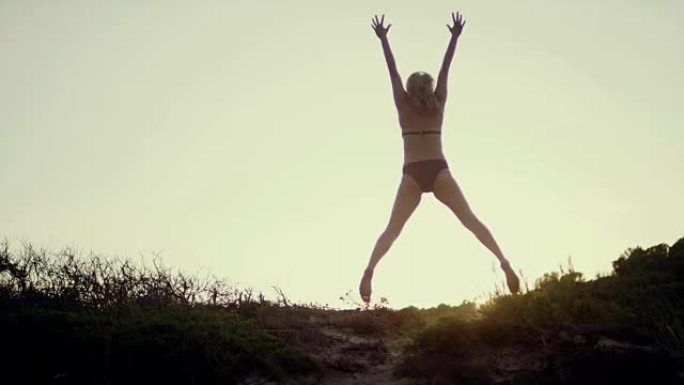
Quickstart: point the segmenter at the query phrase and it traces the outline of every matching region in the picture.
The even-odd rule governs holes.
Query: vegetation
[[[272,379],[315,370],[313,362],[258,324],[255,316],[246,316],[256,307],[277,307],[282,304],[268,302],[264,298],[252,299],[251,292],[231,289],[220,280],[200,280],[171,272],[156,265],[153,269],[139,268],[127,261],[113,261],[94,256],[85,260],[79,259],[69,249],[54,255],[27,245],[20,255],[13,255],[6,241],[0,249],[0,339],[3,343],[1,357],[3,378],[11,383],[126,384],[232,384],[254,371]]]
[[[7,242],[0,244],[0,368],[7,383],[101,384],[244,384],[256,378],[277,383],[318,383],[330,373],[352,373],[360,379],[374,367],[392,367],[394,375],[427,384],[529,384],[682,383],[684,369],[684,237],[672,245],[629,249],[613,263],[613,273],[588,280],[571,267],[544,276],[523,295],[496,295],[481,306],[468,301],[458,306],[441,305],[430,309],[406,308],[394,311],[384,303],[369,309],[340,310],[313,304],[293,304],[280,290],[275,301],[246,289],[236,289],[215,278],[199,279],[165,269],[156,261],[151,268],[139,267],[127,260],[114,260],[92,255],[81,259],[68,249],[55,254],[26,245],[19,251],[11,251]]]
[[[680,301],[684,294],[684,237],[670,247],[663,244],[644,249],[629,249],[613,264],[614,270],[611,275],[588,281],[571,268],[559,273],[547,274],[535,283],[535,288],[522,295],[495,297],[479,308],[476,319],[454,316],[442,318],[437,324],[422,331],[408,348],[397,373],[401,375],[428,378],[446,383],[473,384],[489,383],[536,384],[681,383],[684,366],[684,302]]]

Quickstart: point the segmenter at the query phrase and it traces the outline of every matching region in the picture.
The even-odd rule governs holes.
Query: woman
[[[451,174],[442,150],[441,137],[441,129],[447,93],[447,80],[450,63],[453,57],[457,41],[465,24],[458,11],[455,16],[452,12],[453,26],[447,24],[451,37],[434,90],[432,76],[423,72],[415,72],[408,78],[405,91],[387,39],[387,33],[391,25],[384,27],[384,14],[380,20],[376,14],[371,24],[376,34],[381,41],[391,80],[394,100],[397,109],[403,138],[404,150],[403,173],[387,227],[377,240],[359,287],[360,294],[365,303],[370,301],[372,275],[377,264],[399,235],[406,222],[418,205],[424,192],[432,192],[436,198],[450,208],[464,226],[474,234],[480,242],[496,256],[505,275],[509,290],[514,293],[519,292],[519,280],[488,229],[472,212],[458,185]]]

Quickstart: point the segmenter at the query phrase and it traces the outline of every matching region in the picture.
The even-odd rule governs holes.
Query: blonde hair
[[[411,102],[418,107],[427,111],[437,111],[441,106],[441,104],[434,94],[433,87],[434,80],[428,73],[422,72],[414,72],[407,80],[406,88]]]

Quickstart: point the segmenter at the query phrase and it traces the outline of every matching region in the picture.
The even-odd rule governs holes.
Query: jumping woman
[[[381,42],[390,75],[394,101],[397,111],[403,139],[404,157],[402,176],[387,226],[377,240],[359,286],[360,296],[366,302],[370,302],[371,292],[371,282],[374,270],[379,261],[387,252],[400,233],[408,219],[419,204],[423,193],[431,192],[455,214],[462,224],[476,236],[478,240],[496,256],[505,275],[509,290],[514,293],[519,292],[519,280],[491,233],[472,211],[458,185],[451,174],[442,150],[441,129],[447,96],[447,81],[449,69],[455,50],[457,42],[465,24],[458,11],[455,16],[452,12],[453,26],[446,25],[452,35],[433,92],[433,78],[425,72],[416,72],[410,75],[404,88],[386,35],[391,25],[384,27],[384,14],[380,20],[376,14],[372,20],[372,27]]]

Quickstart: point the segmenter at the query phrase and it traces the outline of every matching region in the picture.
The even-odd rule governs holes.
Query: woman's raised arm
[[[387,37],[387,33],[392,24],[389,24],[386,28],[383,26],[384,20],[384,14],[380,20],[376,14],[372,20],[372,27],[378,37],[381,41],[391,80],[391,81],[395,103],[399,103],[400,101],[405,99],[407,95],[402,83],[401,78],[397,70],[397,66],[390,47]]]
[[[452,11],[452,18],[455,26],[449,26],[447,23],[447,27],[451,33],[451,38],[443,60],[442,66],[439,72],[435,90],[435,94],[440,101],[445,102],[447,97],[447,86],[448,74],[451,62],[454,55],[457,41],[463,29],[465,22],[458,11],[455,16]]]

